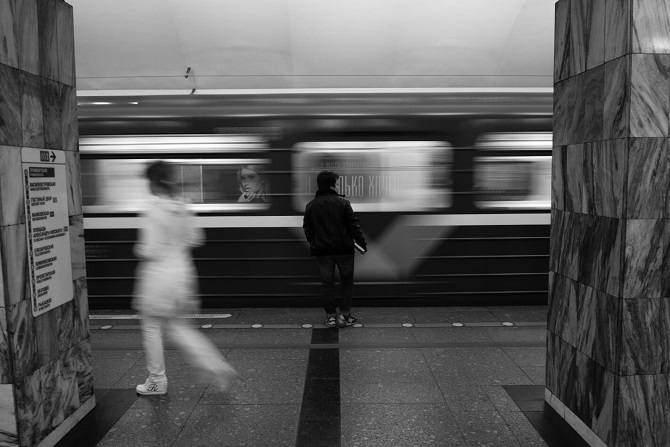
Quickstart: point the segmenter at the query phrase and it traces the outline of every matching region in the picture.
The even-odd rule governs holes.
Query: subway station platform
[[[147,378],[141,341],[140,320],[128,311],[92,312],[90,319],[97,407],[56,445],[60,447],[81,446],[190,446],[501,446],[578,446],[586,445],[549,406],[544,404],[547,306],[517,307],[354,308],[352,314],[358,318],[359,327],[326,328],[322,309],[258,308],[210,310],[187,318],[215,342],[240,375],[229,393],[221,393],[208,383],[197,381],[198,373],[168,341],[166,354],[169,389],[166,396],[137,396],[134,387]]]

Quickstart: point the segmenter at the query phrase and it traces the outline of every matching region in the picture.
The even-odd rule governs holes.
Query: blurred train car
[[[316,174],[325,169],[340,173],[339,190],[353,203],[369,244],[369,253],[356,256],[355,306],[490,305],[546,303],[548,283],[552,102],[551,90],[505,90],[360,93],[282,93],[130,97],[79,97],[80,147],[89,296],[91,308],[127,308],[130,304],[137,260],[131,254],[138,224],[137,213],[148,193],[142,171],[151,159],[165,159],[178,166],[180,191],[197,213],[199,224],[206,229],[207,244],[194,252],[204,307],[321,306],[318,271],[302,232],[302,212],[316,190]]]

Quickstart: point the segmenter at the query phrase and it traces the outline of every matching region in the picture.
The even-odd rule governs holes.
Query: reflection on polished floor
[[[321,309],[222,309],[188,317],[217,344],[241,375],[229,394],[217,392],[209,383],[196,380],[196,372],[168,342],[166,356],[170,390],[166,396],[136,396],[134,387],[146,378],[138,318],[118,312],[92,312],[91,324],[97,408],[59,443],[58,447],[81,446],[386,446],[585,446],[544,402],[546,306],[515,307],[363,308],[353,310],[361,326],[330,330],[324,326]]]

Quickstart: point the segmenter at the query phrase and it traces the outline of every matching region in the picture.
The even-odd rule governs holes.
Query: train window
[[[540,133],[500,133],[483,135],[477,141],[475,147],[477,151],[474,161],[474,189],[476,205],[483,209],[551,209],[551,161],[552,135],[549,131]]]
[[[451,206],[451,167],[453,154],[450,145],[443,142],[421,141],[378,141],[374,142],[314,142],[297,144],[294,148],[293,191],[295,209],[302,212],[306,204],[313,198],[317,188],[316,177],[320,171],[330,170],[339,174],[338,191],[346,196],[356,211],[368,212],[399,211],[424,211]]]
[[[270,159],[211,159],[163,159],[176,167],[176,182],[179,194],[191,203],[191,207],[197,212],[238,211],[260,211],[270,208],[270,185],[267,173],[270,165]],[[82,160],[82,180],[84,213],[136,212],[140,210],[143,202],[149,197],[148,185],[144,177],[144,171],[152,159],[123,159],[110,158]]]
[[[81,160],[82,194],[85,213],[137,212],[149,195],[148,186],[143,174],[147,165],[158,157],[175,165],[179,194],[191,203],[191,207],[198,212],[235,212],[260,211],[270,208],[269,197],[270,181],[267,174],[270,160],[264,157],[268,148],[264,140],[258,136],[240,135],[197,135],[142,135],[82,136],[79,141]]]

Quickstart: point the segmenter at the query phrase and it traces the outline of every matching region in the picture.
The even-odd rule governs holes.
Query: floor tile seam
[[[525,375],[528,380],[534,384],[535,384],[535,382],[528,374],[523,368],[523,367],[516,362],[507,351],[504,347],[501,349],[510,361]]]
[[[508,322],[512,325],[505,325],[504,322],[495,323],[481,322],[464,322],[455,321],[451,322],[413,322],[391,323],[364,323],[352,329],[371,328],[369,329],[382,328],[394,328],[411,329],[434,328],[459,328],[463,327],[474,328],[504,328],[547,327],[547,322]],[[325,325],[306,322],[302,323],[283,324],[265,323],[257,322],[257,323],[221,324],[193,324],[194,327],[207,330],[216,329],[324,329],[329,328]],[[118,324],[95,325],[91,324],[91,331],[124,330],[141,330],[141,325],[137,324],[128,325]],[[405,326],[410,323],[412,326]],[[256,324],[261,326],[255,327]]]
[[[214,406],[229,407],[245,407],[249,406],[262,407],[296,407],[300,408],[302,403],[298,402],[280,402],[258,403],[243,402],[237,403],[223,403],[219,402],[207,403],[197,403],[195,407],[210,407]]]
[[[362,350],[375,349],[452,349],[487,348],[546,348],[545,342],[438,342],[432,343],[417,341],[419,342],[403,343],[392,342],[384,343],[354,344],[345,343],[331,344],[290,344],[286,345],[270,344],[227,344],[224,346],[216,346],[220,350],[294,350],[327,349]],[[93,346],[93,352],[100,351],[105,351],[120,352],[124,351],[135,352],[141,350],[140,348],[132,348],[112,346],[104,346],[97,348]],[[179,348],[167,346],[164,351],[179,351]]]
[[[436,376],[435,377],[435,372],[433,368],[431,368],[429,359],[427,357],[422,347],[420,351],[423,358],[430,372],[432,379],[438,388],[443,400],[444,400],[447,407],[452,415],[453,417],[453,411],[449,406],[445,395],[441,388]],[[465,442],[461,429],[457,426],[462,437]]]
[[[493,414],[497,413],[501,418],[513,437],[517,442],[517,446],[510,446],[506,443],[505,447],[521,447],[524,445],[516,436],[506,420],[504,418],[501,412],[497,410],[488,411]],[[479,434],[473,434],[470,432],[467,436],[464,434],[468,427],[465,423],[462,429],[458,418],[454,416],[454,421],[464,437],[468,446],[471,444],[467,442],[468,439],[474,439],[478,438]],[[478,411],[479,414],[483,413],[482,411]],[[464,412],[459,412],[460,416]]]
[[[524,445],[524,443],[521,437],[520,438],[521,433],[520,432],[518,436],[516,430],[514,430],[512,424],[505,418],[505,414],[501,411],[500,414],[503,419],[503,420],[512,434],[513,436],[517,441],[520,447]],[[521,412],[520,412],[533,430],[535,431],[538,437],[542,438],[541,436],[533,426],[528,419],[526,415]]]

